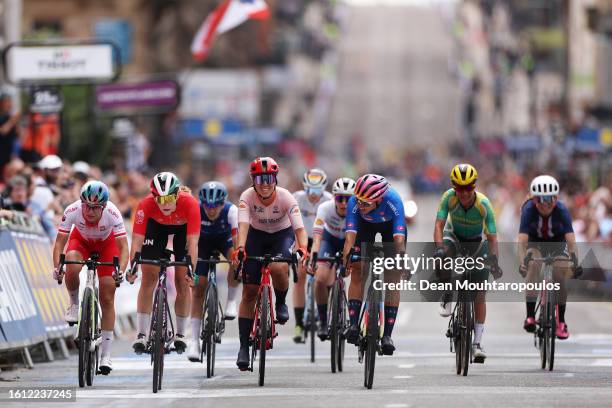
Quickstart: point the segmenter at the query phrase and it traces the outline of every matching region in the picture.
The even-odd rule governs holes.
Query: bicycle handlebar
[[[211,264],[217,264],[224,263],[231,264],[231,261],[225,260],[221,260],[217,258],[212,258],[206,259],[198,258],[197,261],[198,263]]]
[[[140,252],[136,252],[133,259],[130,263],[132,267],[131,272],[132,276],[136,272],[134,266],[141,265],[150,265],[163,267],[165,268],[175,266],[183,267],[187,267],[188,269],[187,273],[190,278],[193,279],[193,267],[191,257],[189,254],[185,255],[185,261],[171,261],[167,258],[161,258],[157,260],[149,259],[143,259]]]
[[[95,269],[99,266],[110,266],[114,267],[115,271],[113,277],[115,280],[115,286],[119,287],[122,280],[115,277],[118,276],[120,267],[119,262],[119,258],[116,256],[113,257],[113,262],[103,262],[97,261],[98,256],[91,256],[86,260],[81,260],[71,261],[65,259],[65,255],[63,252],[60,256],[58,269],[59,269],[61,273],[57,283],[61,285],[63,278],[64,271],[63,270],[65,265],[85,265],[93,267]]]
[[[263,263],[263,267],[267,266],[271,263],[286,263],[290,265],[293,273],[293,282],[297,283],[298,279],[297,270],[297,261],[296,254],[293,254],[292,257],[274,257],[268,254],[262,256],[247,256],[244,260],[252,260]],[[242,259],[239,264],[234,273],[236,279],[240,273],[241,273],[245,262]]]

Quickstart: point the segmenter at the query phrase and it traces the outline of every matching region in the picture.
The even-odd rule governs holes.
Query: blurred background
[[[189,47],[201,24],[222,2],[215,0],[0,0],[0,46],[24,40],[111,40],[116,46],[120,74],[114,84],[56,84],[13,86],[4,72],[0,109],[0,188],[7,204],[41,217],[50,237],[63,208],[77,198],[80,185],[89,178],[100,178],[113,188],[112,199],[129,220],[139,199],[148,192],[148,178],[159,170],[174,170],[184,183],[195,189],[205,180],[216,179],[228,184],[233,201],[248,184],[247,163],[258,155],[273,155],[281,165],[280,185],[293,190],[301,189],[301,172],[312,166],[322,167],[332,178],[374,172],[388,176],[406,198],[436,196],[449,187],[448,172],[456,162],[468,161],[478,168],[480,189],[493,200],[502,239],[514,240],[519,212],[532,177],[545,172],[559,178],[563,199],[570,208],[579,241],[612,243],[612,3],[608,0],[438,0],[267,0],[270,18],[249,21],[216,37],[205,60],[196,62]],[[113,102],[112,91],[162,89],[169,97],[155,105]],[[51,189],[53,201],[42,198],[41,189]],[[62,158],[58,165],[49,154]]]

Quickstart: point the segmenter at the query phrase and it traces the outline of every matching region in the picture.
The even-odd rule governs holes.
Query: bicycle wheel
[[[464,305],[464,309],[463,322],[461,330],[463,331],[462,359],[462,366],[463,376],[467,376],[469,367],[470,361],[472,342],[472,330],[473,326],[472,305],[471,301],[466,301]]]
[[[463,322],[464,308],[464,302],[459,302],[457,306],[457,311],[456,315],[453,320],[453,331],[455,352],[456,362],[456,374],[459,375],[462,373],[462,366],[463,344],[463,337],[464,333],[460,326],[459,322]]]
[[[81,388],[85,386],[88,367],[89,352],[91,339],[91,308],[93,293],[90,288],[85,288],[81,305],[80,318],[79,322],[78,337],[79,358],[78,365],[78,381]]]
[[[158,390],[162,388],[163,366],[165,350],[165,332],[164,328],[165,308],[165,292],[161,289],[157,289],[156,294],[156,308],[154,309],[155,321],[154,326],[153,346],[152,350],[153,354],[153,393],[157,393]]]
[[[539,321],[539,346],[541,365],[541,369],[545,369],[547,362],[547,349],[549,341],[548,339],[549,333],[547,328],[549,324],[548,319],[547,307],[542,304],[540,308]]]
[[[347,303],[344,291],[340,285],[339,288],[338,297],[339,321],[339,325],[338,330],[339,334],[338,355],[337,361],[338,371],[343,372],[343,363],[345,351],[346,340],[343,335],[345,328],[348,327],[348,320]]]
[[[366,335],[366,345],[364,379],[364,386],[371,390],[373,384],[378,338],[380,334],[379,319],[379,301],[371,292],[368,300],[368,317]]]
[[[269,287],[264,287],[260,300],[259,331],[258,338],[259,336],[259,347],[260,351],[259,362],[259,386],[263,386],[264,384],[265,375],[266,351],[271,322],[270,313]]]
[[[338,300],[339,287],[338,282],[335,282],[330,293],[329,305],[330,315],[327,320],[330,322],[330,333],[331,353],[330,357],[331,361],[331,369],[332,373],[335,373],[337,368],[337,362],[339,359],[339,317]]]
[[[556,336],[556,328],[557,318],[556,313],[557,309],[557,305],[549,302],[547,306],[549,310],[548,317],[550,323],[549,334],[549,342],[547,346],[548,352],[548,367],[549,371],[553,371],[554,363],[555,344]]]
[[[310,339],[310,359],[311,363],[315,363],[315,351],[316,327],[316,314],[314,294],[314,282],[309,282],[308,287],[308,299],[309,303],[308,324],[308,328]]]
[[[87,357],[86,382],[87,386],[91,386],[96,372],[97,367],[97,363],[98,345],[91,351],[91,345]],[[98,310],[97,297],[92,297],[92,306],[90,310],[91,314],[89,315],[94,317],[93,318],[90,323],[92,328],[91,332],[91,343],[95,342],[100,335],[99,330],[99,314]]]
[[[206,304],[207,311],[206,330],[206,334],[205,339],[206,343],[207,365],[207,378],[214,376],[215,355],[216,349],[216,341],[215,341],[217,317],[218,313],[217,308],[218,304],[216,286],[210,285],[208,289],[208,294]]]

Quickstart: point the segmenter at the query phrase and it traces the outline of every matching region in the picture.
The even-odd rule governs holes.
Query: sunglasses
[[[536,202],[540,204],[551,204],[555,202],[556,198],[556,196],[537,196],[539,197],[534,197],[536,198]]]
[[[156,202],[161,205],[169,204],[173,204],[177,202],[178,196],[177,194],[169,194],[171,195],[161,196],[156,196],[155,199]]]
[[[339,195],[334,196],[336,204],[337,203],[344,203],[348,202],[351,196]]]
[[[471,192],[475,190],[475,185],[471,185],[465,186],[454,185],[453,187],[456,192]]]
[[[96,211],[100,210],[104,208],[104,205],[102,204],[94,204],[82,203],[86,210],[91,211]]]
[[[370,202],[358,199],[357,200],[357,205],[361,207],[369,207],[375,205],[375,202]]]
[[[204,206],[205,208],[210,209],[215,209],[220,207],[224,205],[224,202],[210,203],[206,203],[205,201]]]
[[[265,184],[276,184],[277,180],[276,175],[274,174],[259,174],[261,175],[256,175],[252,177],[254,183],[258,185]]]
[[[323,189],[321,188],[308,188],[306,191],[308,195],[315,195],[319,196],[323,194]]]

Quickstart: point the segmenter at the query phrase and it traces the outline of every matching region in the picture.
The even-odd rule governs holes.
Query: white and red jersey
[[[262,203],[253,186],[242,193],[239,203],[238,210],[238,223],[248,223],[254,228],[269,233],[274,233],[292,226],[294,230],[304,228],[304,225],[299,207],[296,200],[288,190],[276,186],[274,202],[266,206]]]
[[[325,190],[323,194],[317,203],[313,204],[308,198],[307,191],[301,190],[293,193],[302,214],[304,224],[308,237],[312,237],[313,231],[313,227],[318,208],[324,203],[329,201],[333,201],[333,195]]]
[[[318,207],[313,229],[313,234],[317,234],[322,235],[324,230],[333,236],[340,239],[344,240],[345,236],[345,217],[338,215],[334,201],[326,201]]]
[[[85,240],[92,242],[101,241],[105,241],[112,233],[115,237],[126,236],[126,231],[122,215],[115,205],[109,201],[103,211],[100,219],[97,224],[93,225],[87,222],[83,216],[82,202],[78,200],[69,205],[65,210],[60,224],[58,230],[61,233],[70,233],[73,226]]]

